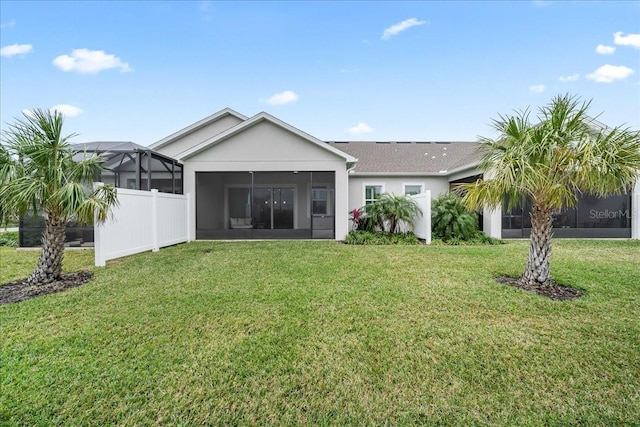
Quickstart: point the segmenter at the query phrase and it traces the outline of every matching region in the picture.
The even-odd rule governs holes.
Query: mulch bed
[[[79,271],[77,272],[61,275],[59,279],[50,283],[42,285],[34,285],[29,283],[24,279],[16,281],[0,286],[0,305],[5,304],[9,304],[23,301],[43,295],[51,294],[64,291],[68,289],[80,286],[90,281],[94,275],[88,271]]]
[[[569,300],[577,298],[583,295],[582,291],[563,285],[553,281],[549,284],[544,286],[536,285],[531,285],[521,282],[519,278],[507,277],[498,277],[494,279],[499,283],[536,293],[554,300]]]

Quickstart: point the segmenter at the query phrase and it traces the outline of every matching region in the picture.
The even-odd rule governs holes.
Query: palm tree
[[[455,238],[463,240],[470,240],[478,235],[478,221],[477,214],[473,211],[468,210],[460,197],[452,193],[446,193],[433,200],[432,205],[432,228],[435,236],[445,241],[448,241]]]
[[[376,201],[370,204],[365,206],[366,218],[370,218],[374,225],[382,229],[387,225],[389,232],[394,233],[398,232],[401,223],[404,222],[413,225],[414,218],[422,215],[422,211],[416,202],[408,196],[385,193],[380,196]]]
[[[37,109],[23,114],[25,119],[18,119],[3,133],[0,148],[0,197],[7,211],[23,214],[30,210],[35,214],[42,213],[46,222],[42,240],[42,250],[37,266],[27,281],[34,284],[46,284],[60,277],[63,260],[66,222],[72,220],[85,224],[106,220],[110,207],[117,203],[116,190],[111,186],[106,185],[92,189],[90,185],[101,169],[99,157],[94,156],[75,161],[73,156],[78,154],[71,146],[69,139],[76,135],[62,136],[63,117],[61,113]]]
[[[531,235],[527,265],[520,280],[528,284],[542,286],[550,283],[551,278],[550,271],[552,224],[552,213],[560,208],[574,206],[578,200],[578,195],[584,193],[599,197],[604,197],[629,191],[640,174],[640,132],[621,127],[605,128],[586,114],[591,102],[583,102],[577,97],[569,95],[557,95],[549,104],[538,109],[538,124],[530,124],[528,109],[509,116],[501,116],[493,122],[493,127],[501,134],[498,139],[481,138],[485,152],[479,166],[490,179],[480,180],[475,183],[461,185],[457,188],[467,206],[474,209],[497,208],[507,198],[507,209],[511,209],[522,200],[529,200],[531,204]]]

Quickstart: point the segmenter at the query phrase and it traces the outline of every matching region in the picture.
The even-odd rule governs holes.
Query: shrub
[[[469,241],[475,238],[479,234],[478,225],[478,218],[476,213],[466,209],[461,198],[451,193],[446,193],[433,200],[432,207],[432,229],[434,236],[447,242],[456,239],[456,245],[460,241]]]
[[[13,247],[17,247],[18,245],[18,232],[0,232],[0,246]]]
[[[399,233],[401,223],[406,223],[413,227],[413,219],[422,215],[421,209],[413,199],[407,196],[386,193],[381,195],[379,199],[357,210],[351,211],[351,218],[358,230],[371,231],[386,231],[392,233]]]
[[[381,231],[373,231],[351,230],[345,238],[345,244],[358,245],[414,245],[421,244],[420,240],[411,232],[403,233],[392,233]]]

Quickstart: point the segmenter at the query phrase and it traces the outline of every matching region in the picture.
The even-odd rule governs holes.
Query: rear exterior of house
[[[120,187],[190,194],[189,239],[344,239],[350,228],[349,212],[374,200],[382,193],[413,195],[429,191],[433,199],[450,190],[455,184],[474,181],[483,177],[477,166],[481,156],[481,144],[474,142],[385,141],[322,141],[266,113],[260,113],[250,118],[230,109],[224,109],[185,128],[147,147],[141,147],[134,144],[100,143],[85,144],[84,148],[103,149],[110,144],[111,151],[106,158],[108,170],[102,180]],[[556,237],[603,237],[640,238],[640,216],[637,211],[640,204],[640,180],[633,193],[601,199],[582,195],[576,208],[562,210],[554,214],[554,233]],[[528,206],[510,211],[501,209],[481,211],[480,224],[484,232],[495,238],[527,238],[530,232]],[[31,243],[39,244],[38,233],[24,229],[32,234]]]
[[[154,144],[149,147],[184,163],[184,191],[193,194],[195,218],[192,237],[198,239],[304,238],[343,239],[349,229],[348,212],[364,205],[385,192],[410,195],[430,191],[433,198],[448,191],[457,183],[472,182],[483,177],[478,168],[481,144],[473,142],[383,141],[343,141],[323,142],[265,113],[249,118],[230,109],[225,109]],[[554,214],[554,232],[557,237],[640,237],[640,218],[632,213],[640,198],[640,181],[633,192],[604,199],[582,195],[576,208],[562,210]],[[527,238],[530,232],[528,206],[515,210],[486,210],[480,213],[481,228],[490,236],[500,238]]]
[[[265,113],[259,114],[249,119],[231,110],[223,110],[197,126],[187,128],[151,146],[154,150],[175,156],[184,164],[184,191],[195,195],[192,200],[195,219],[191,232],[194,239],[343,239],[348,230],[348,171],[356,162],[355,158]]]

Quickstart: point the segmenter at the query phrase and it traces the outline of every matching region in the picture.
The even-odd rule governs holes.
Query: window
[[[332,190],[321,188],[314,188],[312,191],[312,215],[317,216],[328,216],[332,215],[332,211],[331,206],[332,199],[331,194]]]
[[[384,191],[383,186],[378,184],[379,185],[365,185],[365,205],[368,204],[375,202],[381,195]]]
[[[413,195],[420,194],[423,192],[423,188],[422,184],[404,184],[404,195],[409,196]]]

